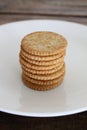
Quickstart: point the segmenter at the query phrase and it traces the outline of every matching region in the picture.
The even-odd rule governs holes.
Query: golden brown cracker
[[[64,50],[65,50],[65,49],[67,45],[67,41],[62,35],[52,32],[44,31],[40,31],[38,32],[34,32],[25,36],[21,42],[21,49],[22,49],[29,53],[33,55],[45,56],[54,55],[59,53]]]
[[[23,64],[21,65],[23,70],[33,74],[44,74],[42,75],[46,74],[44,75],[49,74],[51,74],[59,70],[63,67],[64,63],[65,62],[60,62],[62,63],[58,66],[54,68],[49,70],[45,70],[45,67],[44,70],[38,70],[27,67],[24,65]]]
[[[61,62],[57,64],[45,66],[43,65],[36,65],[26,62],[24,59],[20,58],[20,64],[26,66],[26,68],[28,68],[36,70],[48,70],[53,69],[60,66],[62,62]]]
[[[22,70],[25,75],[31,78],[39,80],[50,80],[60,77],[65,71],[65,64],[60,70],[55,72],[56,73],[48,74],[43,74],[45,75],[39,74],[33,74],[28,72],[24,70]]]
[[[30,88],[35,90],[44,91],[52,89],[61,85],[63,81],[63,78],[60,79],[60,81],[59,79],[57,83],[50,85],[38,85],[30,82],[26,80],[27,79],[23,77],[23,74],[22,76],[22,80],[26,86]]]
[[[39,80],[31,78],[27,76],[23,73],[23,77],[28,81],[35,84],[40,85],[50,85],[58,83],[59,80],[60,82],[60,79],[64,78],[65,73],[63,73],[60,77],[50,80],[45,80],[47,81],[41,80]]]
[[[23,50],[21,50],[20,53],[21,56],[25,58],[37,61],[48,61],[57,59],[65,55],[66,54],[66,50],[63,51],[58,54],[49,56],[40,56],[32,55],[28,53]]]
[[[59,63],[64,61],[64,56],[61,57],[57,59],[48,61],[37,61],[26,58],[22,55],[20,53],[20,58],[23,59],[28,63],[30,63],[36,65],[42,65],[40,66],[44,65],[42,66],[47,66]]]

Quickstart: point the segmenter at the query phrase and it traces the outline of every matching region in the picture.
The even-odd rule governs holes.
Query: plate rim
[[[61,116],[65,116],[75,114],[80,112],[87,111],[87,107],[82,108],[78,110],[78,109],[70,111],[66,112],[68,111],[64,112],[59,112],[55,113],[57,112],[53,113],[55,112],[51,113],[33,113],[29,112],[31,113],[27,112],[13,111],[9,109],[10,110],[4,110],[6,109],[3,110],[0,106],[0,111],[3,112],[5,112],[11,114],[23,116],[38,117],[52,117]],[[11,22],[3,24],[0,25],[0,28],[6,26],[8,26],[12,24],[16,24],[21,22],[21,23],[33,21],[35,22],[35,21],[39,22],[43,21],[47,22],[45,21],[52,22],[60,22],[65,23],[74,24],[78,26],[82,26],[87,28],[87,25],[85,25],[83,24],[70,21],[62,20],[55,20],[51,19],[53,20],[49,19],[33,19],[31,20],[24,20]]]
[[[41,21],[45,21],[52,22],[50,21],[55,22],[62,22],[67,23],[74,24],[78,26],[78,25],[81,26],[87,27],[87,25],[80,23],[71,21],[58,19],[59,20],[55,19],[25,19],[27,20],[22,20],[9,22],[2,24],[0,24],[0,27],[5,26],[7,26],[11,24],[19,23],[28,22],[32,22],[37,21],[37,22]]]
[[[50,113],[36,113],[32,112],[34,113],[29,112],[25,112],[15,111],[17,110],[13,111],[11,110],[9,109],[10,110],[3,109],[5,110],[1,109],[0,111],[3,112],[10,114],[21,116],[32,117],[56,117],[67,116],[76,114],[81,113],[87,111],[87,107],[83,107],[85,108],[73,110],[64,112],[60,112]]]

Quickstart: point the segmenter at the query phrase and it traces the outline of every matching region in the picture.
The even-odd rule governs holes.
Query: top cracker
[[[53,32],[41,31],[39,32],[34,32],[25,36],[22,41],[21,44],[21,49],[22,49],[26,52],[33,55],[45,56],[54,55],[59,53],[64,50],[65,50],[65,49],[67,45],[67,40],[61,35]]]

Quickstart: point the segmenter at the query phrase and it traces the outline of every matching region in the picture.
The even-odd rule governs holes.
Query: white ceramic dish
[[[87,27],[82,25],[69,22],[62,21],[46,20],[31,20],[27,21],[24,21],[12,23],[0,26],[0,111],[6,112],[19,115],[29,116],[44,117],[59,116],[72,114],[80,112],[87,110]],[[63,84],[59,87],[49,91],[41,92],[32,90],[24,86],[21,80],[21,71],[19,61],[19,57],[20,43],[22,38],[27,34],[36,31],[41,31],[41,30],[57,32],[65,36],[68,41],[67,53],[65,59],[67,70],[65,78]]]

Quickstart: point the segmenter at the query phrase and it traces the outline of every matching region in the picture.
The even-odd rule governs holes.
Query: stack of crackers
[[[24,37],[21,43],[20,58],[20,62],[22,70],[22,79],[25,85],[29,87],[30,88],[37,90],[48,90],[56,87],[60,85],[63,81],[65,73],[65,66],[64,59],[66,52],[67,43],[66,39],[62,36],[58,34],[53,32],[42,31],[40,32],[34,32]]]

